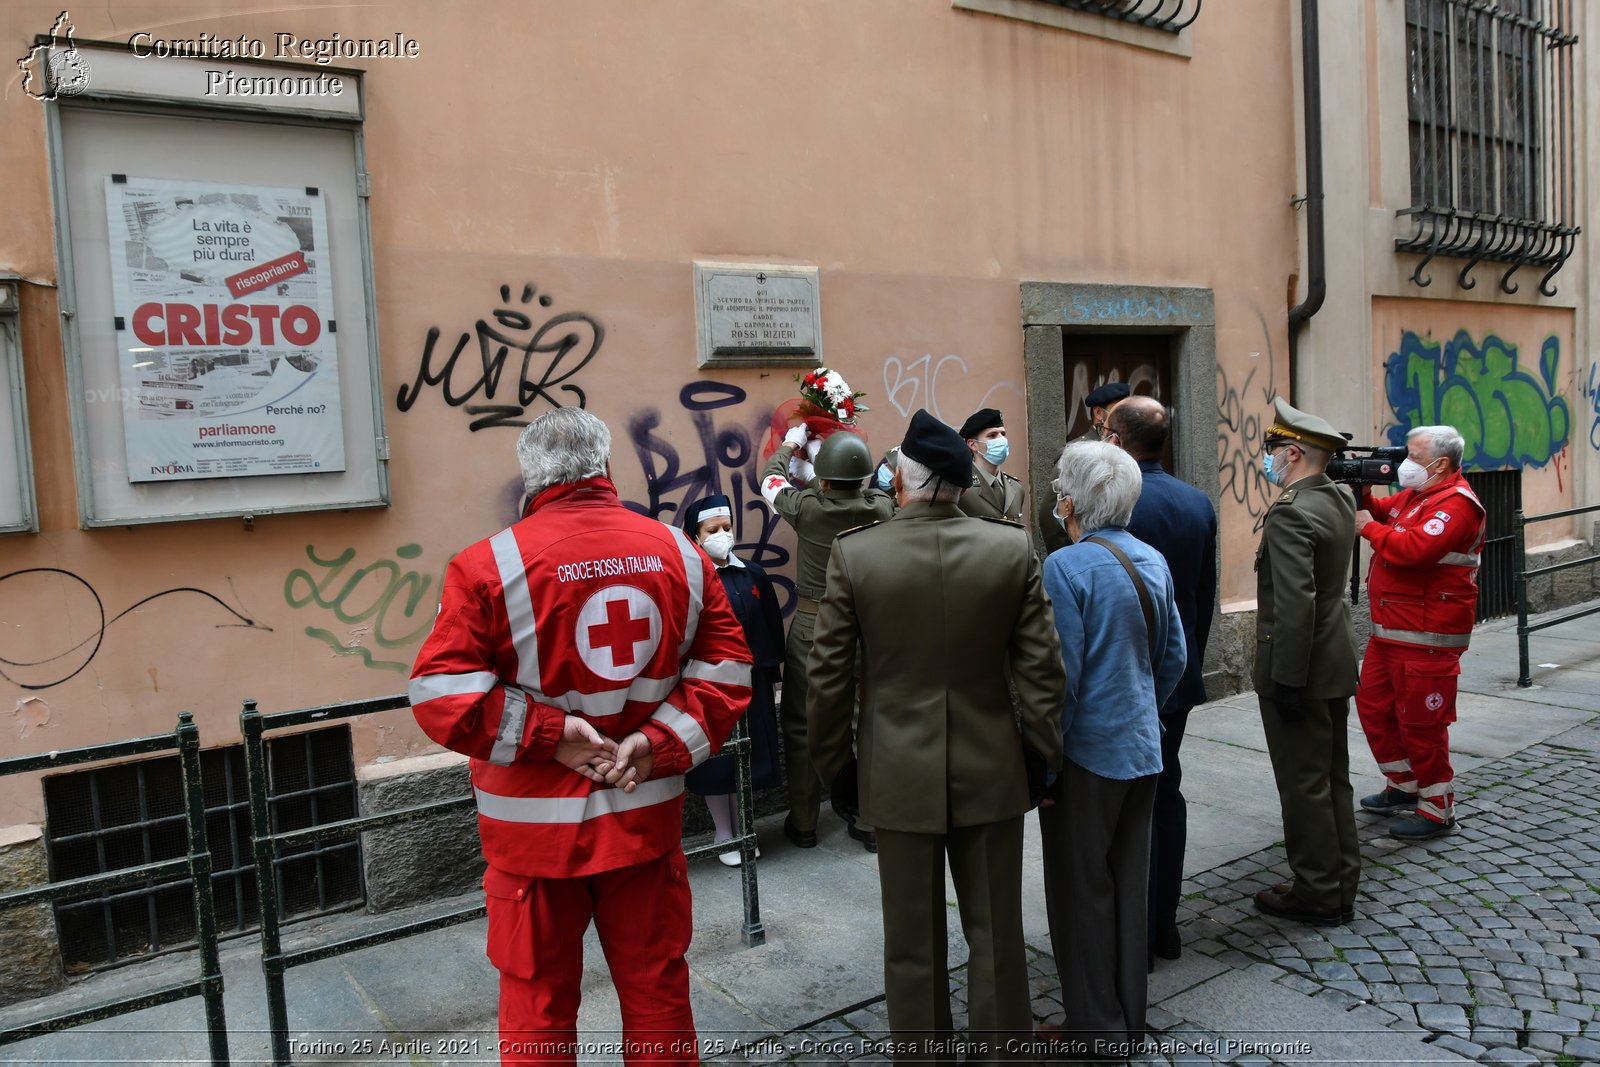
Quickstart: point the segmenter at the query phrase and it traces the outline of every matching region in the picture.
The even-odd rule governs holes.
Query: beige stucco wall
[[[1006,411],[1016,445],[1008,469],[1027,468],[1019,288],[1022,279],[1194,286],[1216,291],[1224,600],[1253,596],[1249,561],[1260,500],[1252,451],[1273,391],[1283,387],[1287,290],[1297,262],[1290,6],[1269,0],[1208,5],[1192,29],[1192,59],[952,8],[946,0],[652,0],[551,0],[539,3],[304,5],[127,2],[72,11],[79,38],[122,41],[139,29],[165,36],[378,35],[402,31],[420,42],[420,59],[367,61],[365,131],[393,508],[257,519],[79,531],[59,331],[51,286],[55,270],[43,112],[10,75],[0,107],[0,163],[8,200],[0,230],[0,268],[25,274],[23,329],[41,533],[0,540],[5,572],[57,568],[0,582],[0,657],[12,661],[0,686],[0,754],[58,748],[165,729],[178,709],[193,708],[209,744],[236,738],[238,700],[254,696],[269,710],[397,692],[434,607],[439,572],[452,551],[511,520],[517,496],[511,429],[469,430],[470,417],[430,387],[403,413],[394,398],[414,380],[429,329],[447,346],[530,282],[553,299],[545,314],[584,312],[605,330],[594,359],[566,379],[615,432],[613,469],[625,500],[679,503],[687,489],[667,486],[668,451],[682,473],[709,465],[719,485],[753,499],[754,459],[770,409],[795,394],[791,371],[697,372],[691,275],[695,258],[811,263],[820,268],[825,353],[874,408],[862,421],[877,450],[895,441],[919,405],[954,423],[985,403]],[[357,761],[390,760],[430,748],[403,712],[356,724]],[[61,7],[29,0],[0,8],[0,46],[20,56]],[[0,784],[0,825],[41,818],[36,782]],[[739,537],[786,554],[793,540],[747,510]],[[700,386],[729,405],[698,413],[685,408],[684,387]]]

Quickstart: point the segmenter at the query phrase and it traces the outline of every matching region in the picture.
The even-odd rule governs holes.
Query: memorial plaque
[[[818,273],[816,267],[696,262],[694,266],[698,321],[698,366],[703,367],[758,366],[815,366],[822,362]]]

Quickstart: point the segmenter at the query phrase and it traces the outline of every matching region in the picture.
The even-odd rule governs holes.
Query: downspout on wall
[[[1288,373],[1291,403],[1299,404],[1298,339],[1301,328],[1323,305],[1326,294],[1325,226],[1320,79],[1320,43],[1318,19],[1318,0],[1302,0],[1301,9],[1303,94],[1306,186],[1306,232],[1307,286],[1305,299],[1288,310]]]

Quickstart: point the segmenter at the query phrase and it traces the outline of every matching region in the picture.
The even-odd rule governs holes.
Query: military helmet
[[[859,435],[845,431],[835,431],[823,441],[813,465],[818,477],[830,481],[862,481],[873,474],[875,465],[867,443]]]

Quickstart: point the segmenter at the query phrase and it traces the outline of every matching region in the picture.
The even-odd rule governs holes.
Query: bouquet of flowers
[[[852,391],[839,373],[826,367],[820,366],[795,379],[800,383],[801,413],[806,416],[824,416],[847,426],[851,425],[857,413],[869,410],[860,400],[867,394],[861,391]]]

